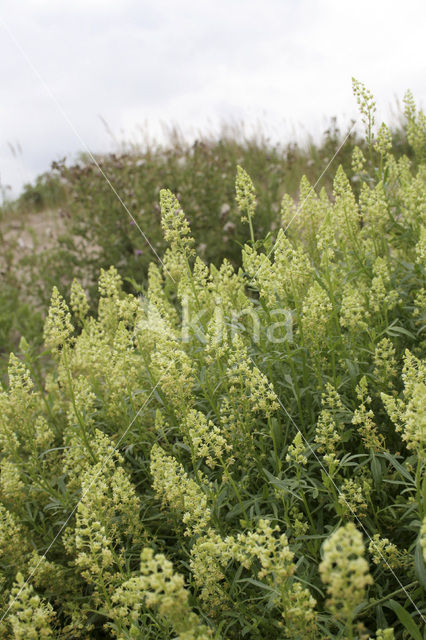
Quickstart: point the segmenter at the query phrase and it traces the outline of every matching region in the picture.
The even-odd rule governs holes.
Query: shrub
[[[149,263],[163,254],[167,246],[162,235],[158,198],[161,187],[168,187],[185,206],[185,213],[190,224],[198,254],[208,264],[220,265],[226,257],[236,268],[241,266],[241,247],[246,243],[246,231],[240,218],[234,196],[235,167],[240,164],[254,180],[259,197],[256,218],[257,237],[264,237],[270,232],[275,233],[280,224],[280,206],[284,192],[298,197],[300,179],[304,174],[312,184],[321,176],[321,184],[330,195],[333,189],[332,176],[336,166],[340,163],[353,183],[355,194],[359,192],[359,177],[352,172],[352,152],[357,145],[368,156],[367,161],[372,170],[367,142],[358,135],[352,123],[345,131],[340,130],[334,117],[318,143],[309,138],[304,143],[275,144],[261,132],[249,137],[242,128],[224,129],[218,138],[204,137],[191,144],[185,141],[175,132],[167,146],[153,145],[141,149],[136,145],[124,149],[120,153],[95,156],[97,167],[91,157],[83,155],[78,163],[71,166],[65,162],[55,164],[55,168],[68,188],[68,199],[64,207],[67,212],[68,250],[73,253],[76,263],[84,267],[86,279],[94,283],[99,270],[114,264],[124,279],[126,290],[130,290],[126,278],[141,283],[145,282]],[[406,154],[416,162],[421,159],[421,152],[416,155],[407,142],[407,134],[397,129],[389,134],[395,142],[396,157]],[[414,103],[404,112],[408,131],[414,131],[410,118],[417,118]],[[330,162],[333,171],[323,172]]]
[[[25,341],[21,341],[21,359],[10,356],[8,390],[0,394],[0,435],[1,451],[0,562],[3,584],[2,637],[101,638],[323,638],[420,638],[425,612],[425,535],[424,472],[426,440],[424,338],[425,285],[424,266],[426,167],[392,157],[385,128],[374,138],[371,122],[373,104],[362,85],[355,85],[367,124],[372,166],[367,174],[359,150],[353,157],[360,169],[361,189],[357,198],[341,166],[335,174],[332,197],[312,191],[306,178],[301,181],[299,203],[286,195],[281,206],[282,227],[273,239],[257,240],[257,196],[249,175],[239,168],[236,185],[237,205],[253,239],[242,248],[242,268],[237,270],[225,259],[219,267],[200,260],[181,204],[168,189],[160,192],[163,233],[168,244],[160,265],[152,263],[142,299],[123,291],[122,279],[115,267],[100,272],[98,314],[92,315],[82,287],[75,282],[69,305],[55,288],[43,335],[55,365],[41,383]]]
[[[5,378],[8,354],[17,348],[21,333],[35,346],[39,344],[39,320],[32,327],[28,316],[46,313],[53,284],[68,290],[74,277],[82,281],[89,293],[92,312],[96,309],[97,296],[96,285],[99,269],[114,264],[123,278],[125,291],[139,290],[146,281],[149,263],[163,254],[166,244],[162,236],[158,198],[160,188],[167,185],[185,204],[185,213],[190,222],[198,253],[205,262],[219,266],[226,257],[236,268],[241,266],[241,249],[247,237],[234,200],[234,177],[236,164],[241,164],[255,181],[258,194],[256,229],[258,237],[275,232],[280,223],[280,203],[284,192],[297,196],[301,177],[304,173],[311,182],[321,177],[321,184],[329,194],[332,190],[332,173],[324,170],[330,162],[333,169],[339,162],[351,178],[356,195],[359,189],[358,175],[352,175],[351,158],[355,144],[366,152],[366,144],[351,128],[347,133],[340,130],[334,117],[319,143],[309,139],[305,143],[273,144],[261,131],[246,137],[243,127],[225,128],[217,138],[206,136],[190,145],[174,132],[165,146],[151,144],[144,149],[135,145],[123,148],[119,153],[96,157],[97,167],[90,156],[82,156],[77,164],[71,165],[64,160],[52,163],[52,170],[38,177],[33,185],[26,185],[21,196],[14,202],[7,201],[0,209],[0,221],[5,228],[12,219],[22,221],[27,231],[34,223],[39,223],[39,233],[32,232],[34,248],[24,250],[12,244],[13,267],[2,283],[11,307],[10,289],[14,288],[12,312],[6,321],[14,326],[0,332],[0,377]],[[401,126],[392,133],[395,156],[414,153],[407,143],[406,130]],[[41,241],[40,225],[49,209],[53,210],[49,225],[54,234],[46,243]]]

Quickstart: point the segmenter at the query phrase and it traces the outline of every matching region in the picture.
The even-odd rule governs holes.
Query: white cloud
[[[225,118],[262,121],[275,136],[288,135],[292,126],[302,122],[307,130],[318,131],[327,116],[342,114],[347,121],[357,113],[351,91],[351,75],[358,77],[372,89],[387,118],[389,104],[411,87],[417,100],[424,103],[426,97],[423,25],[426,17],[426,4],[419,0],[409,0],[403,5],[393,1],[285,0],[159,0],[153,1],[80,0],[62,4],[52,0],[4,0],[0,9],[0,17],[57,99],[86,144],[93,150],[108,149],[111,143],[98,116],[103,115],[115,133],[135,131],[138,124],[148,122],[152,131],[160,131],[160,121],[179,123],[183,129],[211,127]],[[4,88],[0,110],[0,180],[16,187],[48,167],[50,160],[80,150],[82,145],[9,35],[3,31],[0,41],[0,69]],[[6,143],[20,141],[23,156],[13,157]]]

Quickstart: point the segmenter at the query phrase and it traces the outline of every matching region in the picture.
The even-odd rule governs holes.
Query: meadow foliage
[[[261,128],[250,134],[242,125],[224,127],[217,135],[204,135],[190,144],[177,130],[171,131],[164,145],[149,141],[141,145],[133,142],[120,145],[114,153],[91,157],[83,154],[78,160],[64,159],[53,162],[50,170],[26,186],[16,201],[5,200],[0,208],[0,238],[3,250],[0,260],[0,378],[5,381],[8,353],[17,350],[20,336],[25,335],[29,343],[40,346],[42,319],[46,314],[53,285],[68,292],[74,278],[83,283],[88,293],[92,312],[96,311],[98,270],[114,265],[122,277],[125,292],[139,291],[146,282],[150,262],[162,256],[167,247],[161,228],[160,188],[167,187],[185,204],[185,215],[189,222],[197,253],[204,262],[218,267],[226,257],[236,269],[241,265],[241,248],[247,240],[247,230],[239,215],[235,195],[235,173],[237,165],[241,165],[255,183],[258,196],[256,215],[256,232],[258,239],[280,227],[280,205],[284,192],[297,197],[301,178],[304,174],[312,184],[321,176],[321,184],[331,195],[333,171],[341,163],[357,194],[360,182],[352,169],[353,149],[358,145],[365,155],[368,147],[355,128],[340,129],[334,117],[318,141],[308,138],[303,142],[273,143]],[[392,127],[393,152],[396,158],[406,154],[416,166],[417,161],[407,139],[407,133],[402,125]],[[333,158],[332,171],[323,170]],[[29,246],[21,248],[22,234]]]
[[[44,343],[54,363],[41,374],[38,357],[22,338],[18,357],[10,355],[7,388],[0,391],[0,579],[2,583],[0,635],[5,638],[89,638],[205,640],[209,639],[422,639],[426,610],[426,494],[425,463],[426,429],[425,300],[426,206],[425,119],[408,94],[406,101],[409,140],[416,160],[393,156],[389,128],[375,123],[375,102],[362,84],[353,83],[366,129],[366,154],[357,146],[351,157],[359,188],[355,193],[342,166],[334,174],[332,194],[315,191],[304,176],[297,199],[285,193],[280,208],[281,228],[262,237],[257,233],[258,192],[245,167],[236,167],[235,202],[248,238],[241,251],[241,268],[224,259],[220,264],[206,263],[199,255],[182,203],[166,188],[159,193],[161,224],[167,248],[150,266],[141,297],[127,292],[117,268],[102,269],[98,282],[99,304],[94,314],[82,283],[73,282],[68,300],[54,287],[44,329]]]

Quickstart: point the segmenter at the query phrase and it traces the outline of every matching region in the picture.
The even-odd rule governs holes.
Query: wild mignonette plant
[[[426,493],[425,464],[426,432],[425,301],[426,165],[393,158],[387,127],[375,125],[375,102],[362,84],[353,83],[365,125],[369,161],[355,148],[353,161],[362,183],[357,197],[341,166],[335,173],[333,195],[317,194],[303,178],[298,202],[283,196],[281,230],[263,240],[256,237],[256,188],[243,168],[237,167],[236,203],[250,232],[238,272],[226,261],[219,267],[205,264],[196,254],[190,226],[178,199],[167,189],[160,193],[163,232],[169,247],[159,263],[152,263],[144,295],[139,299],[126,292],[115,267],[100,272],[98,313],[93,316],[82,284],[73,282],[69,302],[55,287],[43,335],[54,364],[44,379],[23,338],[19,356],[10,355],[8,388],[0,391],[0,579],[2,587],[0,629],[2,638],[230,639],[421,639],[426,613]],[[418,158],[424,152],[425,118],[407,97],[409,139]]]

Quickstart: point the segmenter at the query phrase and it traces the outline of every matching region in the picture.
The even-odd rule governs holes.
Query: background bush
[[[314,184],[350,131],[340,131],[334,118],[319,143],[274,145],[261,133],[251,138],[245,137],[243,128],[227,129],[219,138],[205,138],[188,145],[177,133],[170,136],[170,142],[167,146],[153,145],[143,150],[133,147],[116,154],[95,157],[97,162],[160,257],[166,246],[161,231],[158,195],[161,188],[170,188],[185,205],[199,255],[206,261],[219,265],[225,257],[235,266],[241,265],[241,246],[245,243],[246,232],[238,214],[234,199],[235,165],[243,165],[255,182],[258,193],[257,226],[258,238],[275,232],[280,224],[280,209],[283,193],[297,196],[302,174]],[[26,185],[18,201],[6,203],[0,213],[0,230],[19,220],[28,228],[35,222],[35,214],[54,210],[59,229],[46,249],[37,236],[33,235],[33,248],[24,251],[13,241],[2,242],[10,258],[2,273],[2,293],[4,316],[0,338],[0,371],[4,372],[9,352],[17,347],[20,335],[25,335],[30,343],[40,344],[40,317],[45,315],[53,284],[67,292],[74,276],[83,282],[94,305],[96,301],[96,284],[100,269],[114,264],[122,277],[127,291],[146,282],[148,265],[156,256],[91,158],[83,156],[77,164],[70,165],[64,160],[52,164],[52,171],[37,178],[34,185]],[[353,130],[337,155],[331,169],[340,163],[348,175],[353,177],[351,166],[352,151],[356,142],[366,151],[366,144]],[[413,152],[407,141],[404,128],[396,128],[393,134],[395,155],[407,154],[412,159]],[[331,194],[332,188],[331,173],[327,171],[319,183]],[[358,182],[352,184],[357,193]]]

